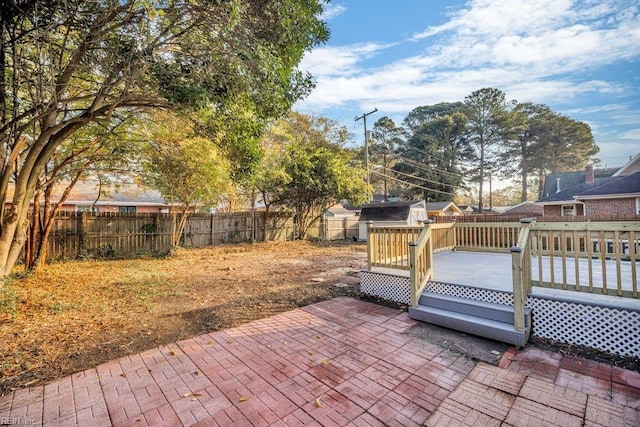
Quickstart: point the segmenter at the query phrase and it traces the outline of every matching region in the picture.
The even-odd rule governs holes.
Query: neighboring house
[[[480,212],[478,206],[472,205],[460,205],[459,208],[461,210],[462,214],[466,215],[479,214]],[[483,207],[483,211],[482,213],[486,214],[490,214],[501,213],[497,211],[497,207],[494,207],[493,210],[486,207]]]
[[[120,185],[117,189],[111,188],[103,188],[99,197],[99,185],[95,182],[77,182],[68,198],[62,206],[61,211],[66,212],[90,212],[103,213],[108,212],[131,213],[169,213],[172,206],[165,202],[159,192],[142,187],[133,183]],[[52,199],[52,203],[57,203],[65,187],[60,184]],[[4,207],[10,206],[11,197],[14,189],[10,185],[8,201]]]
[[[343,218],[354,217],[360,214],[360,209],[346,209],[342,204],[338,204],[333,207],[327,210],[324,214],[324,218]]]
[[[503,215],[519,215],[523,217],[528,217],[539,216],[543,215],[544,208],[534,202],[526,201],[521,203],[514,206],[510,207],[503,211]]]
[[[446,201],[444,202],[430,202],[426,203],[427,214],[429,218],[444,216],[455,216],[460,215],[463,213],[461,209],[456,206],[454,202]]]
[[[376,202],[384,203],[389,202],[396,202],[401,201],[401,197],[398,195],[390,195],[388,194],[385,199],[385,195],[381,193],[375,193],[372,195],[372,199],[371,201],[375,203]]]
[[[627,216],[640,214],[640,155],[637,155],[621,168],[613,169],[595,169],[590,165],[584,171],[550,174],[546,176],[543,192],[544,196],[537,203],[543,207],[545,216]]]
[[[425,200],[419,201],[390,202],[386,203],[371,203],[362,207],[359,222],[359,239],[367,241],[367,221],[373,221],[374,225],[383,226],[417,225],[419,222],[428,219],[427,214]]]

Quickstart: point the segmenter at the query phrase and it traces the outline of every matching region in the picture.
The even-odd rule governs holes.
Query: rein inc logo
[[[19,425],[40,425],[40,423],[33,419],[29,419],[25,417],[0,417],[0,426]]]

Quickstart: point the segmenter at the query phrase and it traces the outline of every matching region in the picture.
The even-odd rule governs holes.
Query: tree
[[[466,122],[466,116],[460,112],[462,103],[442,103],[434,105],[417,107],[408,114],[404,122],[406,132],[408,136],[406,142],[400,146],[397,151],[400,157],[394,168],[403,180],[415,186],[406,191],[410,197],[418,197],[433,201],[438,200],[447,201],[452,200],[456,189],[462,184],[462,175],[460,169],[460,161],[465,149],[464,141],[462,137]]]
[[[503,92],[494,88],[482,88],[465,97],[463,111],[468,119],[466,133],[466,138],[473,150],[472,156],[469,160],[475,179],[479,184],[478,208],[481,213],[483,210],[483,182],[488,168],[494,170],[499,167],[496,162],[501,143],[505,138],[505,134],[509,132],[508,125],[507,103]]]
[[[505,138],[505,149],[500,156],[503,176],[511,176],[518,173],[521,189],[521,202],[529,199],[529,184],[532,175],[538,177],[538,184],[541,184],[545,174],[551,172],[571,171],[584,168],[588,163],[594,161],[593,157],[599,150],[595,143],[589,126],[553,111],[546,105],[527,103],[519,103],[508,114]],[[541,185],[535,193],[539,195],[542,189]]]
[[[528,196],[529,175],[532,167],[532,159],[535,154],[535,144],[538,138],[538,131],[542,118],[553,113],[547,106],[528,103],[518,103],[510,110],[506,112],[503,149],[498,155],[499,161],[499,173],[504,177],[509,177],[518,174],[521,187],[520,202],[526,201]]]
[[[584,169],[587,164],[598,161],[594,157],[600,149],[595,143],[590,127],[586,123],[575,120],[558,113],[554,113],[548,117],[544,117],[544,122],[539,123],[539,129],[538,140],[535,146],[535,153],[532,159],[532,169],[536,171],[538,176],[538,181],[540,185],[538,193],[541,197],[545,173],[551,173],[571,171]]]
[[[33,211],[29,218],[29,226],[27,240],[25,247],[25,265],[27,269],[36,270],[44,265],[47,255],[48,239],[58,214],[77,183],[86,178],[99,179],[101,184],[115,181],[114,177],[128,176],[132,166],[131,162],[138,147],[136,141],[131,139],[129,129],[138,123],[133,117],[125,117],[108,124],[95,123],[77,132],[58,146],[48,163],[44,167],[33,198]],[[56,200],[52,199],[61,186],[63,189]]]
[[[309,228],[320,219],[327,209],[344,200],[356,205],[367,202],[369,191],[364,181],[364,169],[352,166],[354,154],[343,147],[350,135],[345,127],[325,118],[309,116],[292,112],[271,129],[265,136],[265,143],[273,148],[272,155],[267,155],[262,169],[269,169],[272,173],[263,174],[256,184],[265,199],[265,204],[281,206],[295,210],[298,236],[304,236]]]
[[[0,275],[9,275],[24,244],[28,210],[44,167],[65,140],[91,123],[110,123],[117,111],[135,111],[146,108],[171,107],[185,114],[202,108],[213,113],[218,123],[241,107],[251,135],[269,119],[281,115],[312,87],[311,78],[296,69],[305,51],[328,38],[327,26],[317,18],[323,9],[320,0],[241,1],[127,0],[86,1],[82,0],[32,1],[2,2],[0,14],[0,203],[10,202],[11,208],[0,213]],[[255,149],[244,150],[242,138],[218,138],[229,152],[248,155],[255,165]],[[15,183],[14,195],[8,200],[7,188],[10,181]]]
[[[372,186],[382,193],[386,201],[389,193],[389,184],[393,185],[394,188],[398,186],[393,182],[389,183],[388,174],[396,162],[394,154],[400,144],[404,142],[402,138],[403,130],[395,125],[394,121],[388,117],[384,116],[376,121],[373,126],[372,133],[372,141],[370,147],[370,168],[382,167],[382,175],[374,174],[371,178]],[[381,189],[378,187],[382,185]]]
[[[183,121],[166,113],[156,113],[153,122],[149,123],[148,148],[142,155],[143,180],[146,184],[160,192],[166,201],[172,205],[173,222],[172,235],[172,246],[178,246],[188,215],[198,208],[215,207],[229,187],[229,163],[221,154],[213,142],[199,136]]]

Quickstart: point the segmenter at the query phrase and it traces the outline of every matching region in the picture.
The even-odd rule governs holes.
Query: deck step
[[[431,307],[454,312],[510,324],[513,325],[514,319],[514,313],[513,306],[476,300],[430,292],[424,292],[419,300],[419,305],[427,307]],[[528,328],[531,324],[531,308],[525,308],[525,326]]]
[[[531,309],[525,309],[525,332],[517,332],[514,328],[514,322],[513,307],[505,305],[434,293],[426,292],[420,297],[418,308],[409,307],[409,316],[413,319],[480,336],[522,347],[527,343],[531,328]]]

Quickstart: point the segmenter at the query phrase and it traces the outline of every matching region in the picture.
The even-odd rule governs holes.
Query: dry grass
[[[228,327],[339,295],[357,295],[357,274],[366,264],[365,245],[352,243],[270,242],[178,251],[169,258],[108,261],[74,262],[51,265],[41,272],[17,279],[0,292],[0,339],[3,344],[0,351],[0,396],[12,389],[49,381],[114,358],[206,332]],[[338,281],[350,285],[346,287],[332,286]],[[314,282],[310,278],[324,278],[324,282]]]

